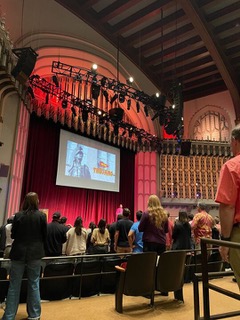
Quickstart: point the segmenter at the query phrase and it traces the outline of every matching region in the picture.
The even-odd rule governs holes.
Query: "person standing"
[[[191,249],[191,227],[188,221],[188,216],[186,211],[181,211],[180,209],[179,213],[179,217],[177,221],[175,223],[173,229],[172,237],[173,241],[172,246],[172,250],[180,250]]]
[[[14,320],[17,312],[20,297],[21,283],[24,271],[26,266],[28,276],[27,307],[28,319],[35,320],[40,319],[41,312],[41,308],[39,286],[39,282],[41,267],[41,258],[45,256],[44,245],[46,239],[47,229],[46,215],[38,210],[39,204],[38,195],[33,192],[29,192],[25,197],[21,211],[15,214],[12,226],[11,235],[14,240],[10,254],[11,263],[10,276],[10,283],[7,296],[6,307],[2,320]]]
[[[128,208],[124,208],[123,211],[123,218],[117,221],[116,230],[114,238],[114,250],[118,253],[127,253],[131,252],[131,249],[128,240],[128,234],[133,223],[134,222],[129,219],[130,215],[130,211]]]
[[[199,250],[201,249],[200,242],[200,241],[202,237],[207,238],[212,238],[212,228],[214,225],[214,221],[213,217],[209,214],[208,214],[206,210],[207,210],[206,204],[202,202],[203,203],[199,203],[197,209],[198,209],[198,213],[194,216],[191,226],[194,236],[195,245],[195,249]]]
[[[155,252],[159,255],[166,250],[166,234],[168,231],[168,218],[167,213],[161,205],[160,200],[157,195],[150,195],[148,201],[147,207],[147,211],[143,213],[140,223],[138,228],[140,232],[143,232],[143,252],[151,251]]]
[[[130,230],[128,234],[128,239],[130,247],[131,248],[133,252],[143,252],[143,243],[142,239],[143,233],[138,230],[138,226],[139,226],[142,215],[142,211],[140,210],[139,212],[138,210],[136,214],[137,222],[133,223]]]
[[[227,161],[222,167],[220,173],[215,201],[220,203],[219,210],[219,215],[221,227],[221,240],[240,243],[240,125],[238,125],[232,130],[231,137],[231,148],[234,157]],[[239,266],[240,256],[240,250],[236,248],[231,248],[221,246],[219,250],[223,260],[230,263],[235,275],[239,289],[240,289],[240,270]]]
[[[50,257],[55,256],[61,256],[62,254],[62,247],[63,243],[65,243],[67,239],[66,234],[67,230],[66,229],[63,225],[59,223],[61,215],[60,212],[55,212],[52,217],[52,222],[47,225],[47,231],[46,252],[46,256]]]
[[[63,254],[66,254],[67,256],[72,255],[78,255],[82,254],[86,252],[87,234],[86,230],[83,226],[83,222],[81,217],[79,215],[74,222],[74,227],[70,228],[67,232],[66,237],[67,235],[67,240],[65,244],[63,246]]]

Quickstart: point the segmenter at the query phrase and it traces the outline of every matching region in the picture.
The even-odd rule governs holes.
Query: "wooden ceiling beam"
[[[121,34],[127,31],[132,28],[138,27],[139,25],[143,24],[143,22],[148,20],[152,18],[153,16],[158,15],[160,16],[161,12],[161,7],[162,7],[170,1],[168,0],[162,0],[161,3],[157,1],[145,7],[114,25],[113,26],[113,31],[115,35],[117,34]]]
[[[185,14],[183,10],[181,9],[176,12],[171,14],[156,22],[150,25],[145,27],[143,30],[135,32],[129,36],[125,37],[126,40],[129,45],[134,45],[138,43],[140,41],[144,41],[153,36],[157,33],[161,34],[163,27],[168,27],[166,28],[177,25],[176,24],[176,20],[177,18],[179,23],[187,19]]]
[[[198,32],[216,64],[221,75],[231,95],[236,114],[236,118],[239,119],[240,117],[240,102],[239,87],[235,73],[232,67],[220,46],[217,42],[217,40],[214,36],[201,11],[195,2],[191,1],[179,0],[180,3],[183,9],[190,19],[197,32]]]
[[[134,2],[127,0],[122,0],[120,1],[116,1],[99,12],[98,15],[101,22],[101,23],[105,23],[114,18],[118,15],[134,6],[135,4]]]

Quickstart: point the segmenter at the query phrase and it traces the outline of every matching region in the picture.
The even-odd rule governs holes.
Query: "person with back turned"
[[[231,147],[234,157],[224,163],[221,169],[215,201],[220,203],[219,210],[219,215],[221,226],[221,240],[240,243],[240,125],[238,125],[232,130],[231,139]],[[240,289],[240,269],[239,265],[240,257],[240,250],[236,248],[231,248],[222,246],[219,249],[223,260],[230,263],[235,275],[239,289]]]
[[[40,319],[41,312],[41,308],[39,286],[39,282],[41,267],[41,258],[45,256],[44,245],[46,239],[47,229],[46,215],[38,210],[39,202],[37,193],[29,192],[25,197],[21,211],[15,214],[12,226],[11,235],[14,240],[10,254],[11,263],[10,276],[10,283],[7,296],[5,312],[1,320],[14,320],[17,312],[19,302],[22,278],[25,268],[27,269],[28,280],[27,299],[27,311],[29,320],[36,320]]]

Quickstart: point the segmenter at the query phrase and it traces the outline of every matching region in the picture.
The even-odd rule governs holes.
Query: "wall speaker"
[[[0,164],[0,177],[7,177],[8,175],[9,169],[9,165]]]
[[[36,60],[38,55],[37,54],[31,47],[26,47],[28,48],[14,49],[13,48],[13,53],[19,58],[17,63],[16,65],[11,72],[12,76],[22,84],[25,84],[32,72],[35,66]]]
[[[183,141],[181,144],[181,152],[180,154],[184,156],[189,156],[191,151],[191,141]]]
[[[125,111],[121,108],[113,108],[109,110],[109,116],[110,120],[114,122],[115,120],[115,122],[122,121],[124,112]]]

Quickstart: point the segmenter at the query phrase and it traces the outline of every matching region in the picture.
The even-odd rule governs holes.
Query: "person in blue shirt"
[[[143,232],[139,232],[138,228],[142,215],[142,211],[137,211],[136,215],[137,221],[138,222],[133,223],[133,224],[128,234],[128,238],[129,244],[132,249],[132,252],[143,252],[143,245],[142,238]]]

